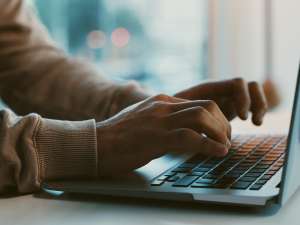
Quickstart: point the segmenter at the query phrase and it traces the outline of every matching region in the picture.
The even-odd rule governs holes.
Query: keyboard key
[[[229,173],[224,176],[229,177],[233,179],[239,178],[242,174],[238,173],[232,174],[229,174]]]
[[[258,180],[255,184],[265,185],[263,184],[267,183],[268,180]]]
[[[236,180],[236,178],[235,178],[224,176],[224,177],[217,181],[217,183],[230,184],[234,183]]]
[[[262,160],[260,163],[264,165],[272,165],[274,162],[274,160]]]
[[[170,177],[170,176],[163,175],[158,178],[156,179],[160,181],[165,181],[166,179]]]
[[[173,186],[178,187],[187,187],[193,183],[194,181],[198,179],[198,176],[184,176],[184,177],[176,181],[173,185]]]
[[[275,166],[279,166],[282,167],[284,163],[282,162],[276,162]]]
[[[215,179],[202,179],[202,178],[198,180],[197,179],[196,183],[202,183],[211,184],[215,183]]]
[[[213,184],[203,183],[194,183],[190,186],[193,188],[209,188],[213,187]]]
[[[268,156],[275,156],[273,157],[277,156],[279,157],[279,156],[282,154],[278,152],[271,152],[266,155]]]
[[[225,166],[223,167],[227,167],[232,168],[235,164],[236,166],[237,162],[227,161],[221,165]]]
[[[160,186],[165,182],[162,180],[156,180],[152,182],[151,185],[154,186]]]
[[[270,167],[269,165],[265,165],[259,164],[254,167],[255,168],[262,169],[266,169]]]
[[[220,171],[214,170],[209,173],[217,176],[221,176],[224,172],[225,171]]]
[[[266,156],[265,155],[264,160],[273,160],[274,161],[280,157],[277,156]]]
[[[252,155],[250,156],[246,159],[254,160],[258,161],[258,160],[263,157],[259,156],[254,156]]]
[[[234,169],[230,171],[226,174],[231,175],[240,175],[244,172],[239,171],[235,171]]]
[[[202,168],[211,168],[215,167],[217,163],[216,164],[208,163],[204,163],[199,166]]]
[[[252,177],[258,177],[262,174],[260,173],[249,172],[247,173],[243,176]]]
[[[249,163],[253,163],[253,164],[257,162],[257,160],[253,159],[247,159],[242,162]]]
[[[258,178],[254,177],[243,177],[240,179],[238,180],[240,181],[253,182],[254,181]]]
[[[250,168],[253,164],[246,164],[242,163],[238,165],[238,168],[242,168],[242,169],[246,168]]]
[[[283,167],[281,166],[272,166],[271,170],[273,170],[277,171]]]
[[[172,176],[170,177],[169,177],[165,180],[169,182],[174,182],[178,180],[179,179],[181,178],[178,176]]]
[[[174,169],[173,168],[172,172],[185,173],[189,172],[190,170],[191,172],[191,168],[178,168],[178,167]]]
[[[256,173],[261,173],[265,172],[266,169],[262,169],[254,168],[249,171],[250,172],[253,173],[251,172]]]
[[[185,163],[181,164],[178,168],[193,168],[198,165],[194,163]]]
[[[285,163],[283,162],[278,162],[278,160],[275,164],[275,166],[281,166]]]
[[[275,175],[277,171],[269,171],[264,175],[272,175],[273,177],[274,173]]]
[[[255,184],[251,186],[250,189],[251,190],[260,190],[263,185],[261,184]]]
[[[218,176],[213,174],[208,174],[206,175],[202,178],[209,179],[214,179],[218,178]]]
[[[268,180],[273,176],[269,175],[265,175],[261,177],[261,178],[259,179]]]
[[[206,168],[198,167],[194,169],[193,172],[207,172],[211,170],[210,168]]]
[[[239,181],[235,183],[229,188],[236,189],[246,189],[250,186],[252,182],[247,182]]]
[[[265,152],[255,152],[251,155],[256,156],[261,156],[265,155]]]
[[[215,184],[214,183],[213,187],[216,188],[224,189],[230,186],[233,182],[229,183],[223,182],[219,182]]]
[[[205,172],[198,172],[192,171],[191,174],[188,175],[198,176],[202,176],[207,173]]]
[[[174,172],[167,172],[162,175],[169,176],[173,176],[177,174]]]

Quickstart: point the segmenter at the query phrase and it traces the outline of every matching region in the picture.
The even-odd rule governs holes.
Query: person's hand
[[[255,125],[261,125],[265,114],[268,108],[267,103],[264,92],[261,86],[256,82],[252,82],[246,83],[243,79],[239,78],[235,78],[235,79],[206,83],[193,87],[178,93],[175,96],[179,98],[186,99],[194,100],[203,99],[209,99],[215,101],[225,115],[228,120],[232,120],[237,116],[244,120],[248,119],[248,111],[252,112],[252,120]]]
[[[100,176],[104,176],[128,172],[140,167],[172,150],[188,151],[187,150],[197,151],[203,154],[213,156],[222,156],[226,155],[230,146],[231,126],[217,105],[214,101],[204,100],[188,101],[164,95],[157,95],[129,107],[125,109],[113,117],[97,124],[98,145],[99,153],[99,170]]]

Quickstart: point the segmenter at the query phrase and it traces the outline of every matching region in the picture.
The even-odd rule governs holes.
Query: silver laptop
[[[197,153],[186,153],[185,155],[173,153],[152,161],[151,163],[127,175],[122,175],[120,170],[120,176],[111,178],[106,178],[99,181],[61,181],[44,182],[43,189],[48,192],[60,192],[83,193],[107,195],[176,200],[205,202],[223,204],[234,204],[258,206],[263,206],[270,202],[281,205],[285,204],[288,200],[296,191],[300,184],[300,100],[299,95],[300,87],[300,69],[299,69],[290,128],[288,136],[254,136],[249,135],[237,136],[233,138],[232,145],[228,155],[224,158],[206,157]]]

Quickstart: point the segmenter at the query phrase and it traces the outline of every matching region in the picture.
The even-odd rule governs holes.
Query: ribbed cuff
[[[41,180],[52,180],[75,179],[89,179],[96,178],[98,173],[97,162],[97,146],[96,125],[94,120],[83,121],[79,122],[61,121],[55,120],[41,119],[40,123],[34,138],[38,154],[40,177]]]

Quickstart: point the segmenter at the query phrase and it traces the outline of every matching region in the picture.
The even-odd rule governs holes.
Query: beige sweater
[[[0,0],[0,93],[1,97],[11,109],[15,111],[19,116],[7,109],[0,112],[0,193],[15,191],[22,193],[29,193],[38,190],[42,181],[54,179],[64,179],[97,178],[98,171],[97,149],[102,149],[97,147],[96,125],[95,120],[101,121],[115,113],[122,107],[134,102],[132,86],[118,86],[104,79],[95,68],[86,62],[82,62],[68,57],[59,49],[55,45],[44,28],[39,22],[32,10],[27,7],[23,0]],[[65,120],[80,121],[72,122]],[[45,119],[42,117],[55,119]]]

